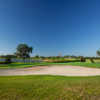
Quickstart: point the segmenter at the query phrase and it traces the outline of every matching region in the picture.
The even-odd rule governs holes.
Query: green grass
[[[0,100],[100,100],[100,76],[92,77],[72,77],[54,76],[11,76],[7,77],[0,77]]]
[[[0,64],[0,68],[21,68],[26,67],[39,66],[47,65],[47,63],[43,63],[45,62],[41,63],[17,63],[5,64]]]
[[[0,68],[19,68],[28,67],[37,66],[41,66],[50,65],[48,66],[53,65],[67,65],[80,66],[89,67],[96,68],[100,68],[100,63],[97,62],[97,63],[83,62],[76,62],[62,63],[50,63],[46,62],[42,62],[40,63],[19,63],[5,64],[0,64]]]
[[[94,63],[82,62],[71,62],[69,63],[64,63],[64,65],[68,65],[79,66],[87,67],[96,68],[100,68],[100,63]]]

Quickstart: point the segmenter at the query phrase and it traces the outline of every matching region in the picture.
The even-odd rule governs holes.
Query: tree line
[[[78,59],[82,58],[89,59],[100,59],[100,48],[98,51],[97,49],[96,55],[97,53],[98,57],[90,57],[86,56],[88,57],[84,56],[78,56],[72,55],[58,56],[47,56],[49,57],[45,56],[41,56],[37,55],[33,57],[30,56],[30,53],[31,55],[34,49],[32,46],[28,46],[27,44],[19,44],[16,49],[16,52],[12,55],[8,55],[2,56],[4,55],[0,56],[2,58],[22,58],[24,60],[27,58],[33,58],[40,59],[44,59],[48,58],[49,59],[53,59],[66,58],[73,58]]]

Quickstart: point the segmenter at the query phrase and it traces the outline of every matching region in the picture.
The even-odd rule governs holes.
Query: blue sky
[[[47,56],[57,55],[60,53],[63,55],[75,55],[92,56],[96,56],[96,52],[100,47],[100,0],[0,0],[0,54],[11,54],[16,51],[16,46],[21,43],[25,43],[29,45],[34,47],[34,50],[33,55],[37,54]]]

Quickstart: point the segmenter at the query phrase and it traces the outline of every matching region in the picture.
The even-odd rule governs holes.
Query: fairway
[[[100,77],[82,77],[84,78],[78,77],[72,77],[54,76],[12,76],[8,77],[0,77],[0,100],[100,100]]]
[[[100,100],[100,0],[0,0],[0,100]]]

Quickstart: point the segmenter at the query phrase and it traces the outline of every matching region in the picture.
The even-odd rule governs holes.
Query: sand
[[[13,69],[0,69],[0,76],[7,76],[22,75],[55,75],[70,76],[95,76],[100,75],[100,69],[98,68],[91,68],[76,66],[68,66],[62,65],[56,66],[58,65],[54,66],[56,65],[52,66],[39,66],[27,68],[23,68]]]

